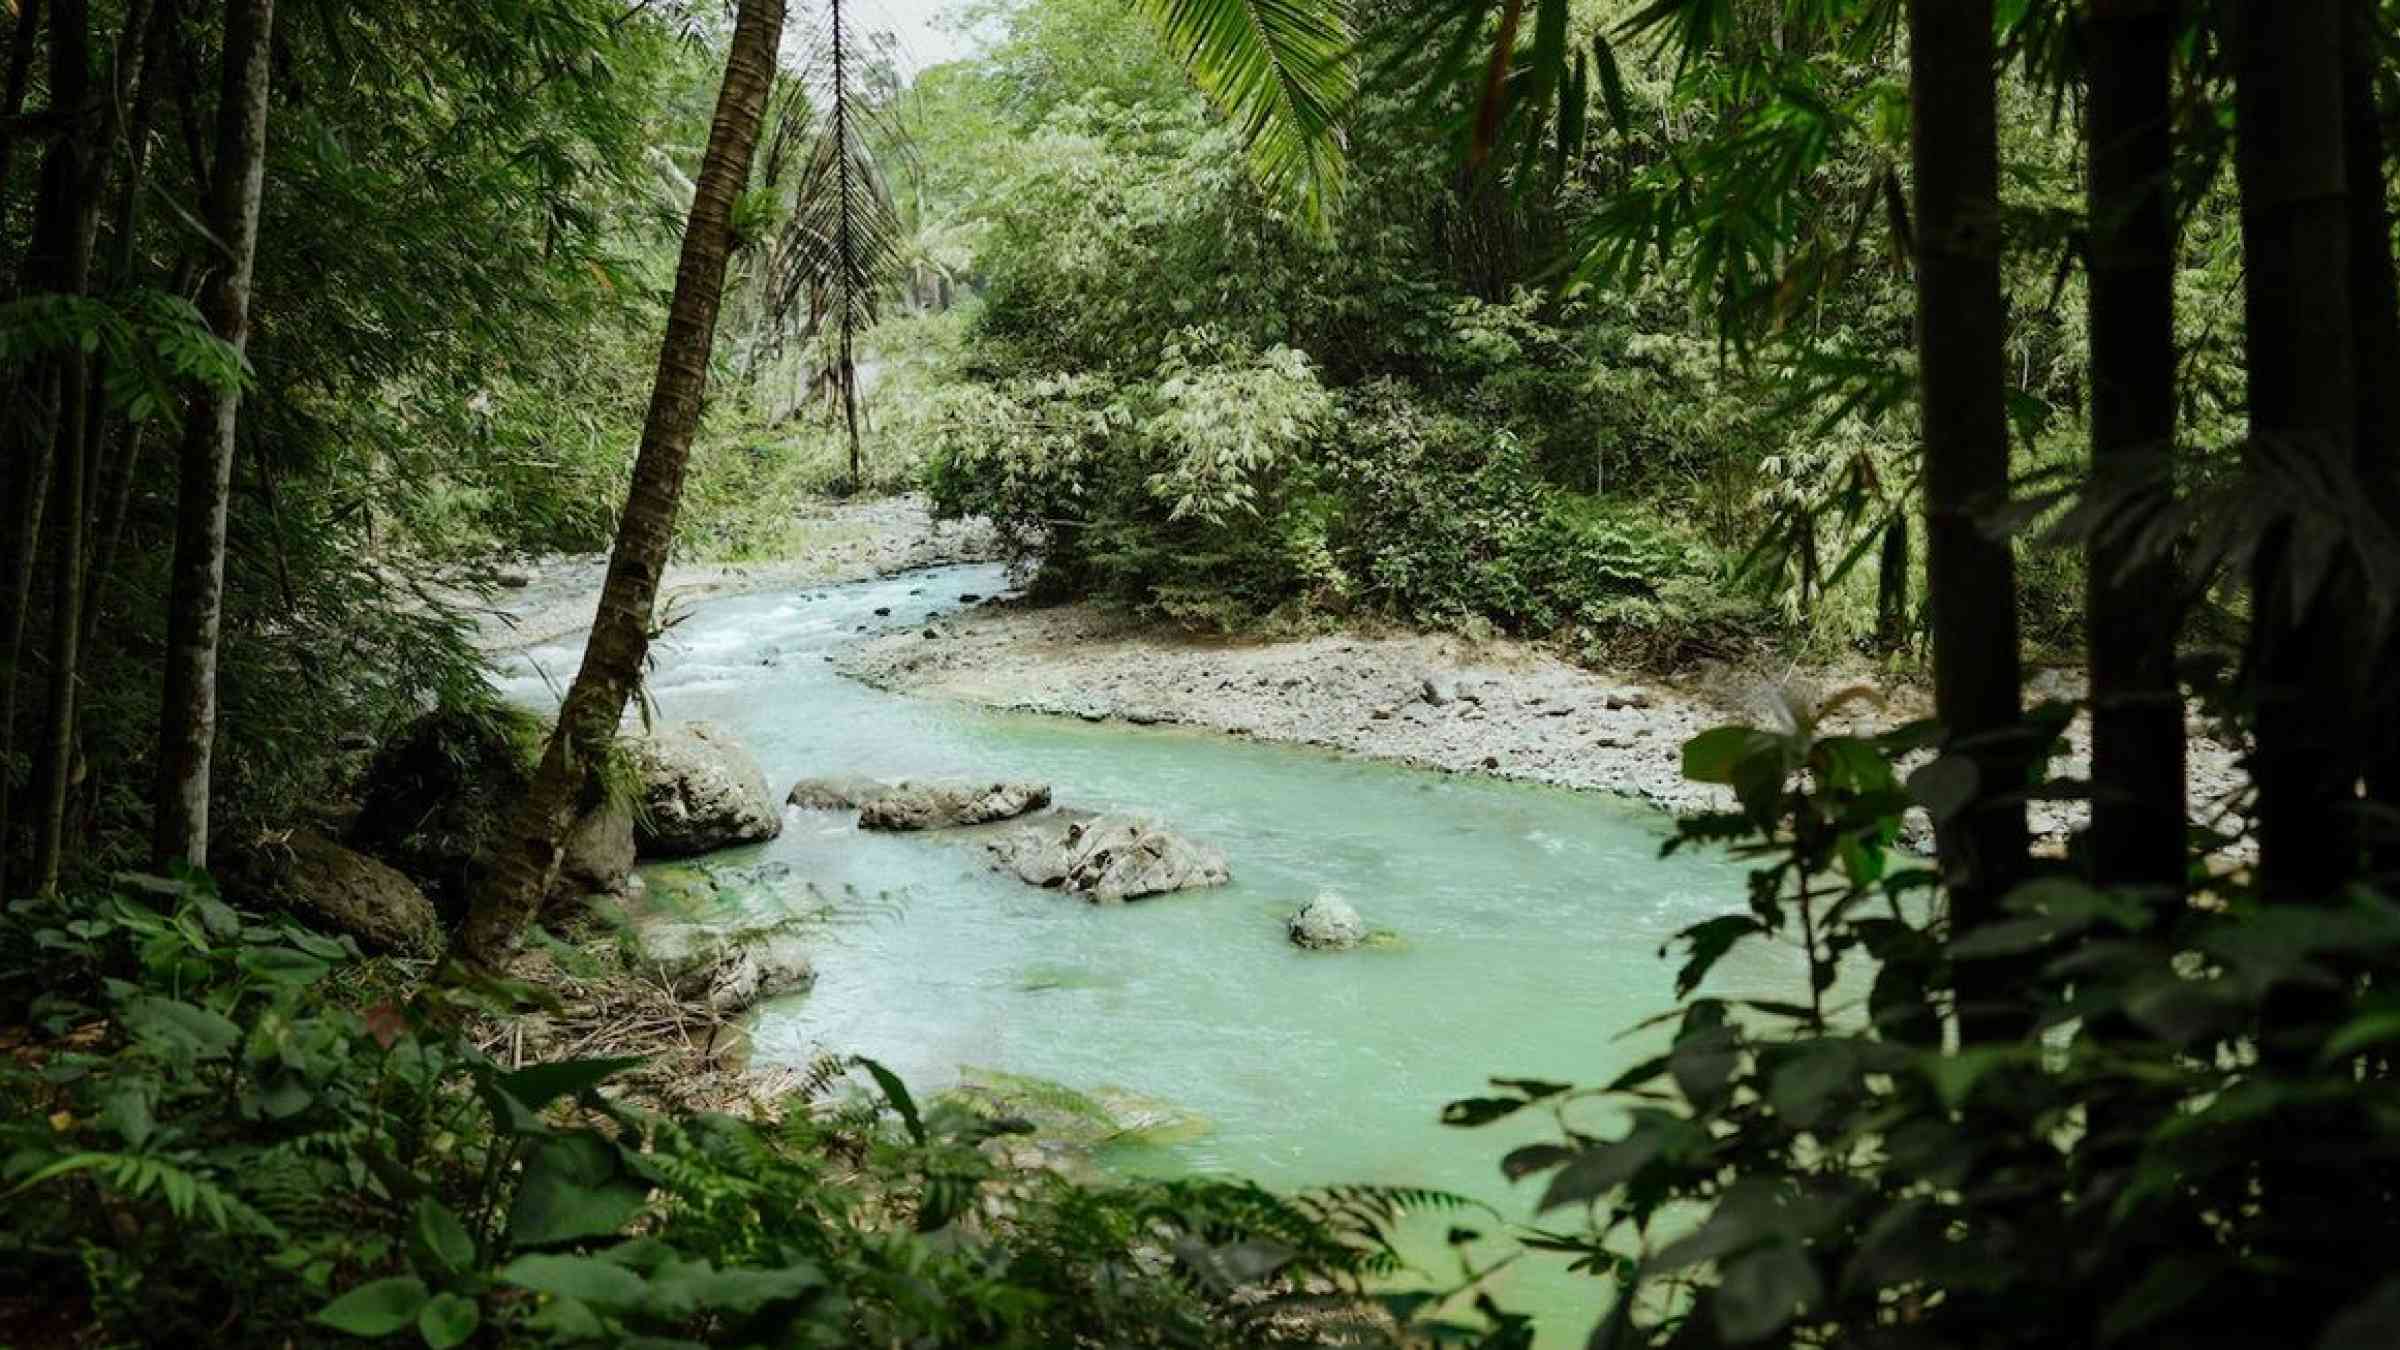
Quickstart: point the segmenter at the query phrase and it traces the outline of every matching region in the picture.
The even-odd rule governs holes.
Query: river
[[[1117,907],[1095,907],[988,870],[975,839],[861,833],[843,816],[792,811],[780,839],[710,861],[782,861],[829,897],[853,893],[858,920],[827,931],[814,990],[765,1009],[757,1031],[762,1059],[804,1063],[821,1047],[878,1058],[926,1095],[973,1066],[1164,1098],[1207,1119],[1205,1135],[1111,1157],[1127,1170],[1248,1176],[1277,1189],[1341,1183],[1415,1183],[1482,1197],[1512,1221],[1530,1220],[1538,1182],[1511,1188],[1496,1167],[1505,1150],[1556,1128],[1540,1115],[1466,1132],[1437,1123],[1443,1102],[1487,1091],[1488,1074],[1599,1083],[1656,1048],[1658,1033],[1625,1039],[1629,1026],[1672,1005],[1672,967],[1658,949],[1678,928],[1740,906],[1741,873],[1721,858],[1659,855],[1667,820],[1630,802],[1558,789],[1435,774],[1196,732],[1015,715],[882,693],[832,674],[825,654],[866,631],[908,628],[1006,584],[998,567],[970,565],[809,591],[715,599],[695,608],[660,644],[649,690],[666,719],[710,719],[735,730],[765,768],[771,791],[809,775],[1032,777],[1051,781],[1062,805],[1144,810],[1228,852],[1234,884]],[[1533,1256],[1509,1269],[1495,1289],[1504,1305],[1536,1312],[1546,1345],[1578,1344],[1606,1299],[1606,1287]],[[1400,941],[1390,949],[1307,954],[1286,942],[1281,919],[1319,890],[1337,891]],[[509,696],[548,709],[579,658],[580,637],[507,658],[501,677]],[[1797,953],[1755,948],[1730,958],[1711,985],[1725,992],[1797,998]],[[1436,1279],[1452,1272],[1438,1247],[1444,1219],[1415,1234]]]

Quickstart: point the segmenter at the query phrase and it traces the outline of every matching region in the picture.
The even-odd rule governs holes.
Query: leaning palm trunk
[[[2005,317],[2001,284],[1994,0],[1910,0],[1914,169],[1917,188],[1917,286],[1928,569],[1937,710],[1956,753],[1974,766],[1978,781],[1969,801],[1939,827],[1939,853],[1950,888],[1953,932],[1964,932],[1998,916],[2000,899],[2024,873],[2028,856],[2023,749],[2015,742],[2022,690],[2012,545],[1983,528],[1982,514],[2006,498],[2010,451],[2003,390]],[[2012,972],[1986,961],[1959,976],[1960,1023],[1968,1040],[2012,1039],[2022,1029]]]
[[[155,859],[206,866],[209,849],[209,795],[218,705],[217,664],[223,605],[228,509],[240,403],[239,385],[211,392],[195,408],[183,433],[153,840]],[[249,300],[263,192],[273,17],[273,0],[234,0],[228,11],[217,152],[210,190],[210,224],[230,256],[219,258],[207,297],[207,317],[215,334],[238,352],[246,347]]]
[[[745,186],[760,131],[784,21],[784,0],[742,0],[721,90],[686,229],[657,377],[625,509],[585,654],[530,788],[513,812],[474,895],[459,945],[468,960],[496,966],[514,952],[555,878],[563,840],[597,779],[596,770],[616,731],[647,655],[659,585],[667,560],[691,444],[698,425],[731,244],[733,206]]]
[[[2352,623],[2356,572],[2339,561],[2319,570],[2304,565],[2306,556],[2330,546],[2307,509],[2301,484],[2339,480],[2349,472],[2356,413],[2343,117],[2344,0],[2247,0],[2236,6],[2237,170],[2242,199],[2250,436],[2261,501],[2290,500],[2295,509],[2269,524],[2253,570],[2250,676],[2257,721],[2252,771],[2257,785],[2261,881],[2272,898],[2319,899],[2351,873],[2357,839],[2355,793],[2360,765]]]

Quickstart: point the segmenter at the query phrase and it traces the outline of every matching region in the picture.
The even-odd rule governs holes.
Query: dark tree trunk
[[[692,440],[699,420],[732,234],[732,208],[747,181],[775,71],[785,0],[742,0],[684,238],[657,377],[629,494],[584,657],[528,793],[512,812],[488,870],[477,885],[459,944],[468,960],[495,967],[512,955],[554,880],[564,840],[619,724],[646,657],[659,584],[667,561]]]
[[[1895,516],[1884,529],[1880,548],[1877,601],[1877,642],[1886,649],[1897,649],[1906,641],[1910,580],[1910,556],[1908,523],[1905,516]]]
[[[153,854],[161,864],[178,858],[203,867],[208,861],[211,766],[217,718],[217,662],[223,601],[227,514],[240,404],[239,388],[209,392],[191,411],[181,449],[155,814]],[[231,0],[227,13],[216,154],[209,196],[209,225],[231,255],[217,258],[203,308],[213,331],[237,350],[247,347],[249,298],[263,191],[273,23],[273,0]]]
[[[2358,377],[2354,448],[2361,477],[2389,525],[2400,526],[2400,458],[2394,442],[2400,435],[2400,280],[2395,279],[2391,220],[2386,193],[2386,148],[2375,82],[2379,57],[2385,52],[2376,0],[2351,0],[2352,26],[2344,71],[2346,168],[2350,209],[2353,322]],[[2381,877],[2400,875],[2400,691],[2387,676],[2369,687],[2368,723],[2372,731],[2365,777],[2369,799],[2383,809],[2374,823],[2371,868]],[[2400,671],[2400,633],[2378,634],[2382,658],[2374,668],[2382,672]]]
[[[1985,528],[1981,515],[2006,500],[2010,455],[2004,396],[2004,307],[2001,283],[1996,68],[1993,0],[1910,0],[1912,139],[1917,201],[1916,268],[1928,566],[1937,708],[1953,753],[1974,763],[1978,781],[1971,801],[1938,829],[1938,848],[1950,898],[1952,931],[1961,934],[1997,917],[2000,899],[2024,874],[2028,853],[2025,807],[2013,793],[2026,783],[2025,751],[2019,737],[2021,674],[2013,546]],[[1962,1034],[1969,1040],[2012,1039],[2027,1026],[2011,971],[1990,962],[1968,966],[1957,978]]]
[[[2356,414],[2343,115],[2344,0],[2243,0],[2235,7],[2237,170],[2242,199],[2252,468],[2269,487],[2296,474],[2317,477],[2350,469]],[[2257,721],[2252,776],[2257,786],[2261,881],[2272,899],[2320,899],[2356,866],[2355,789],[2361,767],[2353,642],[2355,572],[2336,566],[2310,594],[2295,596],[2294,531],[2323,527],[2304,520],[2274,527],[2261,550],[2253,575],[2250,674]]]
[[[41,485],[38,495],[47,495],[53,611],[48,653],[50,665],[45,715],[33,752],[30,815],[33,826],[31,887],[52,890],[59,870],[67,787],[71,776],[77,628],[74,615],[80,596],[81,501],[89,356],[75,348],[48,358],[46,423],[37,427],[25,477]],[[35,228],[25,260],[23,288],[73,295],[87,291],[97,222],[97,163],[105,160],[105,145],[79,124],[55,136],[43,158]],[[80,122],[94,96],[90,83],[90,16],[87,0],[58,0],[51,8],[51,108]],[[20,507],[22,571],[12,578],[8,694],[0,699],[0,715],[12,724],[33,560],[40,548],[45,507],[29,499]],[[0,834],[5,834],[8,803],[0,800]],[[0,755],[12,748],[0,740]]]
[[[2087,29],[2090,258],[2091,431],[2095,486],[2123,506],[2087,545],[2089,650],[2092,705],[2092,863],[2098,883],[2178,890],[2186,868],[2186,739],[2174,650],[2180,619],[2175,563],[2171,557],[2140,557],[2125,544],[2130,531],[2113,527],[2154,505],[2167,488],[2175,435],[2174,234],[2171,182],[2171,63],[2176,21],[2170,0],[2094,0]]]

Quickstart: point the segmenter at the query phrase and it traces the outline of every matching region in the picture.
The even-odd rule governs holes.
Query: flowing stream
[[[1479,1196],[1512,1221],[1531,1220],[1539,1183],[1506,1184],[1496,1162],[1511,1146],[1556,1134],[1539,1112],[1474,1131],[1443,1127],[1435,1117],[1444,1101],[1488,1092],[1487,1074],[1599,1083],[1656,1049],[1665,1033],[1621,1034],[1672,1003],[1672,967],[1657,950],[1676,929],[1740,905],[1741,873],[1721,858],[1659,855],[1667,821],[1634,804],[1562,790],[1440,775],[1202,733],[1006,714],[878,692],[833,674],[825,655],[866,629],[918,628],[968,595],[1004,589],[997,567],[957,567],[826,589],[713,600],[698,606],[662,645],[650,688],[664,718],[715,720],[739,733],[778,794],[797,777],[836,774],[1044,778],[1064,805],[1142,809],[1228,853],[1232,886],[1099,908],[986,869],[979,837],[864,834],[838,814],[791,812],[780,839],[709,862],[782,861],[829,896],[856,890],[858,919],[826,933],[814,990],[765,1009],[757,1033],[763,1060],[801,1063],[821,1047],[877,1057],[928,1096],[971,1066],[1162,1098],[1207,1119],[1197,1139],[1119,1151],[1108,1161],[1131,1171],[1243,1175],[1280,1189],[1340,1183],[1415,1183]],[[1496,1282],[1502,1304],[1538,1314],[1545,1344],[1578,1344],[1606,1299],[1606,1287],[1533,1255]],[[1337,891],[1400,941],[1390,949],[1306,954],[1285,941],[1282,918],[1320,889]],[[510,696],[549,709],[579,656],[581,636],[512,658],[502,678]],[[1723,991],[1794,997],[1797,953],[1738,951],[1710,983]],[[1456,1269],[1439,1241],[1448,1223],[1495,1230],[1488,1216],[1462,1215],[1411,1228],[1433,1279]]]

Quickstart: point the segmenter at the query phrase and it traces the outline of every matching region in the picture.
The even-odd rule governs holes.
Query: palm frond
[[[793,91],[777,102],[781,113],[770,148],[768,171],[780,175],[790,147],[806,146],[792,189],[791,213],[767,267],[773,327],[779,340],[791,332],[793,315],[806,304],[797,337],[822,339],[828,352],[821,381],[849,423],[853,479],[860,475],[855,350],[858,337],[880,320],[884,294],[898,287],[905,273],[904,227],[885,162],[908,157],[910,143],[899,116],[898,84],[886,64],[879,64],[847,13],[848,0],[826,0],[824,16],[807,42],[805,66]]]
[[[1135,0],[1167,46],[1223,114],[1239,128],[1269,189],[1295,197],[1311,220],[1324,221],[1341,195],[1347,151],[1341,123],[1358,89],[1355,46],[1345,6],[1338,0]]]

